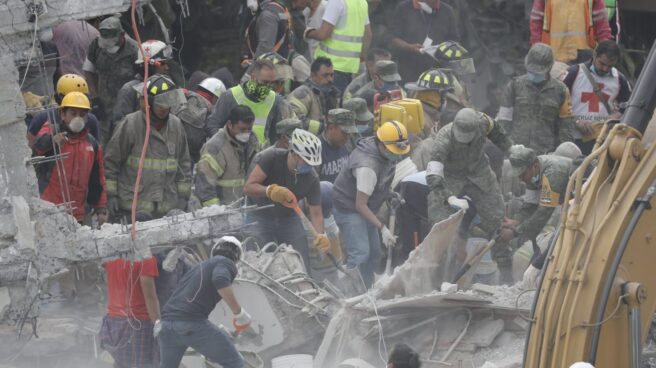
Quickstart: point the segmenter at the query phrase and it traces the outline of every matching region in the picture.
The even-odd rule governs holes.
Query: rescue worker
[[[276,126],[276,131],[277,139],[271,147],[279,148],[284,149],[288,149],[292,134],[295,129],[302,129],[302,123],[300,120],[293,118],[289,119],[285,119],[279,122]]]
[[[373,80],[376,70],[375,63],[381,60],[391,60],[391,56],[390,52],[384,49],[376,48],[368,50],[365,62],[365,70],[359,75],[353,78],[344,91],[344,101],[351,99],[356,92],[366,84],[372,80]]]
[[[286,59],[293,48],[292,43],[293,43],[292,22],[290,13],[284,2],[279,0],[264,0],[260,5],[260,9],[256,16],[249,25],[246,31],[245,38],[245,49],[242,56],[242,64],[249,63],[250,60],[259,58],[263,54],[270,52],[276,52]],[[294,0],[289,2],[293,9],[295,4],[302,2],[307,6],[307,0]]]
[[[138,46],[135,41],[126,35],[117,16],[112,16],[102,21],[99,26],[100,36],[93,41],[89,46],[86,59],[83,65],[83,69],[85,73],[85,78],[89,85],[91,95],[95,96],[93,102],[98,107],[93,110],[101,123],[101,135],[102,143],[106,143],[111,137],[110,130],[112,109],[115,103],[118,92],[122,86],[132,78],[134,62],[137,58]]]
[[[512,260],[512,253],[527,240],[534,240],[548,222],[552,215],[555,208],[561,205],[565,198],[572,159],[555,155],[544,155],[536,156],[535,150],[519,145],[514,145],[509,151],[509,158],[512,168],[513,174],[526,184],[526,193],[523,197],[523,206],[510,218],[506,218],[500,233],[500,241],[507,243],[518,237],[518,241],[514,242],[515,247],[506,246],[496,252],[496,257],[508,257]],[[534,258],[539,257],[539,253],[534,254]]]
[[[429,69],[421,74],[416,82],[408,83],[404,86],[408,91],[410,97],[421,101],[424,113],[424,123],[425,129],[429,134],[433,128],[438,127],[435,131],[448,123],[440,119],[442,110],[447,107],[447,101],[446,94],[454,90],[454,79],[451,74],[440,69]]]
[[[321,165],[321,143],[316,136],[302,129],[294,129],[289,150],[275,149],[263,153],[246,181],[244,192],[256,205],[265,205],[274,203],[274,207],[250,213],[248,222],[258,222],[254,229],[256,238],[261,241],[261,245],[271,242],[290,244],[302,257],[306,269],[310,274],[310,261],[306,233],[299,217],[290,206],[294,205],[293,199],[307,199],[312,225],[319,235],[314,242],[314,247],[323,252],[330,250],[330,242],[325,234],[321,204],[320,187],[318,177],[313,167]]]
[[[333,212],[346,246],[346,270],[357,279],[360,275],[367,290],[373,284],[375,271],[381,254],[381,234],[383,244],[389,249],[397,240],[387,226],[376,217],[376,213],[390,194],[396,163],[409,153],[408,134],[405,126],[394,120],[383,124],[376,132],[375,136],[360,139],[334,183],[333,190]]]
[[[374,115],[368,110],[366,101],[363,98],[354,97],[343,102],[343,108],[352,111],[355,115],[355,125],[357,130],[358,135],[361,137],[369,136],[373,134],[373,123]]]
[[[612,35],[608,20],[605,0],[577,0],[573,1],[555,0],[534,0],[529,22],[530,34],[530,44],[534,45],[539,42],[547,44],[553,48],[556,60],[568,63],[576,60],[582,62],[579,58],[579,50],[592,50],[597,43],[612,39]]]
[[[71,92],[80,92],[88,96],[89,92],[88,86],[83,77],[73,74],[64,74],[57,80],[56,91],[54,98],[56,103],[60,106],[64,96]],[[60,107],[52,107],[36,114],[29,123],[27,135],[28,145],[32,148],[34,140],[45,123],[50,119],[54,117],[55,123],[60,124],[61,122],[59,111]],[[86,116],[86,122],[85,129],[96,141],[100,142],[99,129],[99,123],[97,117],[89,111]]]
[[[572,129],[571,104],[569,91],[563,83],[550,77],[549,72],[554,62],[552,49],[543,43],[539,43],[532,46],[525,58],[527,74],[513,78],[506,86],[497,117],[498,120],[515,143],[523,145],[534,150],[539,155],[554,151],[559,144],[566,141],[572,141]]]
[[[217,103],[209,117],[207,124],[211,134],[215,134],[218,130],[224,126],[228,119],[230,111],[237,105],[245,105],[252,109],[255,116],[255,123],[253,130],[262,145],[266,141],[275,142],[275,126],[278,121],[287,118],[295,117],[294,113],[283,97],[272,91],[272,86],[275,81],[275,67],[269,60],[254,60],[251,71],[251,79],[228,90]]]
[[[243,252],[241,242],[233,236],[224,236],[215,243],[210,252],[210,258],[198,264],[185,274],[176,287],[171,297],[163,308],[161,321],[157,321],[152,332],[154,336],[159,338],[161,368],[178,368],[186,350],[190,347],[211,361],[219,364],[225,368],[243,368],[244,364],[242,356],[236,349],[232,338],[224,328],[215,325],[208,320],[209,315],[219,302],[223,301],[233,313],[233,325],[238,334],[246,330],[251,326],[251,317],[238,301],[232,286],[238,272],[236,264],[241,258]]]
[[[386,368],[421,368],[421,360],[420,355],[409,346],[403,343],[400,343],[393,346],[390,352]]]
[[[181,120],[186,133],[187,140],[189,147],[190,157],[194,165],[199,161],[201,149],[210,135],[207,125],[207,118],[219,98],[226,90],[222,82],[218,78],[209,77],[200,82],[195,91],[184,90],[186,101],[185,103],[172,108],[171,112]]]
[[[328,111],[338,107],[340,103],[341,93],[333,84],[334,73],[332,64],[330,60],[324,57],[318,57],[313,62],[311,66],[311,74],[309,79],[303,84],[290,93],[287,99],[297,117],[303,121],[305,129],[315,134],[319,134],[324,128]]]
[[[59,165],[53,160],[40,163],[35,166],[41,199],[60,205],[70,201],[71,213],[80,224],[85,218],[87,205],[94,209],[99,225],[107,220],[107,199],[104,163],[101,149],[96,139],[91,136],[86,128],[86,119],[91,108],[89,100],[82,92],[70,92],[62,99],[59,113],[60,119],[54,122],[48,120],[41,128],[34,142],[34,149],[37,155],[49,156],[64,155],[65,159],[61,160]]]
[[[259,56],[258,59],[263,59],[271,61],[275,69],[275,80],[272,86],[272,90],[278,94],[286,97],[292,89],[292,82],[294,79],[294,72],[287,59],[284,58],[279,54],[275,52],[268,52]],[[251,71],[252,65],[242,76],[241,83],[245,82],[251,78]]]
[[[483,237],[492,238],[495,232],[501,225],[504,214],[504,202],[497,179],[490,166],[489,160],[484,150],[486,138],[490,140],[505,153],[512,144],[500,125],[489,117],[470,108],[464,108],[457,113],[453,121],[437,132],[435,139],[430,161],[427,166],[427,183],[431,191],[428,196],[428,214],[430,221],[434,224],[447,218],[459,209],[468,209],[468,201],[463,198],[467,195],[475,206],[481,221],[479,227]],[[497,259],[501,277],[504,281],[512,277],[511,258],[501,260]]]
[[[238,105],[232,110],[228,121],[225,126],[206,143],[201,150],[201,158],[196,167],[194,179],[194,194],[200,201],[203,207],[223,203],[228,204],[233,202],[241,197],[247,171],[259,147],[259,143],[252,131],[254,116],[249,107],[242,105]]]
[[[185,132],[180,120],[170,113],[171,108],[183,102],[185,96],[167,76],[155,75],[148,79],[147,87],[150,121],[151,126],[147,152],[142,168],[139,164],[146,133],[146,125],[145,104],[136,112],[127,115],[119,124],[107,147],[105,156],[108,200],[108,208],[115,221],[130,212],[132,207],[134,188],[137,172],[141,169],[143,174],[141,180],[137,205],[137,211],[158,219],[174,209],[185,210],[191,191],[191,162]]]
[[[390,27],[391,43],[394,48],[403,80],[407,82],[416,80],[420,72],[435,66],[435,61],[421,50],[448,40],[459,40],[457,18],[452,7],[443,1],[435,0],[424,0],[420,1],[406,0],[401,2],[396,6]]]
[[[338,108],[329,111],[326,128],[319,136],[322,147],[321,153],[322,157],[321,161],[321,165],[318,170],[320,181],[333,183],[341,171],[349,156],[349,152],[346,147],[352,134],[357,134],[358,131],[355,125],[355,114],[349,110]]]
[[[376,61],[375,73],[371,81],[367,83],[354,94],[354,96],[361,97],[365,94],[365,91],[370,91],[372,90],[378,93],[391,92],[389,91],[397,90],[401,92],[402,97],[404,97],[405,93],[399,84],[401,77],[398,72],[397,65],[394,61],[387,60]]]
[[[134,367],[155,368],[159,367],[159,350],[156,338],[153,333],[154,326],[160,318],[160,306],[156,289],[155,280],[159,275],[156,257],[150,257],[144,260],[132,261],[120,258],[103,263],[107,285],[107,312],[103,319],[100,331],[100,346],[112,356],[115,367]]]
[[[169,62],[172,58],[172,49],[170,45],[158,40],[148,40],[142,43],[141,48],[137,54],[137,58],[134,64],[134,73],[133,78],[121,86],[111,113],[111,125],[106,130],[108,135],[104,142],[108,142],[117,123],[125,117],[126,115],[139,110],[139,97],[143,98],[143,94],[142,90],[144,79],[144,56],[141,51],[142,49],[148,59],[148,75],[151,76],[156,74],[169,75]]]
[[[309,27],[305,29],[304,38],[318,40],[319,44],[314,55],[315,59],[322,56],[331,59],[335,72],[335,86],[343,92],[352,79],[352,75],[358,72],[361,60],[367,55],[367,51],[371,41],[372,35],[368,14],[368,2],[357,0],[336,0],[327,2],[321,25],[318,29]]]
[[[631,88],[625,76],[615,68],[620,59],[620,48],[613,40],[607,40],[598,44],[590,61],[569,67],[563,81],[569,89],[571,96],[572,111],[575,119],[573,134],[576,143],[586,156],[590,153],[603,124],[607,119],[616,119],[620,117],[620,104],[628,102],[631,94]]]

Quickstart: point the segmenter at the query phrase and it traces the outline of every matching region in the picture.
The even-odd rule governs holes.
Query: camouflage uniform
[[[134,74],[134,63],[137,58],[138,47],[137,43],[126,35],[124,44],[116,53],[112,54],[99,47],[98,37],[90,44],[87,53],[87,58],[88,64],[85,60],[84,69],[85,71],[96,74],[98,79],[96,90],[100,103],[99,114],[96,114],[101,123],[101,140],[104,146],[108,142],[111,137],[111,116],[118,92],[124,84],[132,79]]]
[[[305,83],[297,88],[288,95],[287,99],[297,117],[303,121],[305,129],[315,134],[319,133],[325,125],[325,121],[329,110],[339,107],[340,91],[333,87],[329,93],[322,92],[309,78]]]
[[[202,147],[200,160],[196,166],[194,180],[194,194],[199,200],[203,207],[221,203],[230,203],[242,197],[242,192],[249,166],[257,152],[259,144],[255,134],[251,134],[250,141],[246,144],[240,143],[228,134],[226,128],[222,128]]]
[[[185,94],[187,99],[187,103],[179,106],[170,111],[179,118],[183,123],[187,138],[191,160],[195,165],[200,159],[200,152],[207,139],[210,135],[209,129],[206,124],[207,118],[212,108],[211,103],[204,97],[192,91],[186,91]]]
[[[427,179],[432,190],[428,197],[428,214],[432,224],[445,219],[456,211],[449,206],[446,201],[452,195],[459,197],[468,196],[472,200],[481,219],[480,227],[490,235],[500,226],[504,215],[504,203],[496,177],[490,166],[488,158],[484,152],[485,139],[488,138],[504,152],[510,148],[511,142],[501,127],[492,119],[484,119],[481,114],[477,124],[477,135],[468,143],[461,143],[454,138],[454,123],[450,123],[436,133],[430,162],[427,169]],[[435,174],[433,167],[438,163],[442,163],[444,184],[436,188],[430,181]]]

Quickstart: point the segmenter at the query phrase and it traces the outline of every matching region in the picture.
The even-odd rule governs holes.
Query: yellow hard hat
[[[78,108],[90,110],[91,109],[89,100],[84,93],[74,91],[69,93],[65,95],[60,105],[61,109],[68,107]]]
[[[88,86],[84,78],[78,75],[74,74],[65,74],[58,79],[56,88],[56,92],[62,95],[66,95],[71,92],[80,92],[88,95],[89,91]]]
[[[376,134],[377,138],[381,141],[390,152],[399,155],[404,155],[410,152],[410,148],[408,141],[408,133],[406,127],[402,124],[393,120],[385,123],[377,130]]]

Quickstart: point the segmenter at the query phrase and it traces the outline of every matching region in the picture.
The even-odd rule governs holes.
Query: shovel
[[[467,257],[465,262],[462,267],[458,271],[453,279],[452,284],[457,284],[460,279],[473,267],[477,264],[486,253],[494,246],[500,235],[498,230],[496,234],[485,246],[480,248]]]

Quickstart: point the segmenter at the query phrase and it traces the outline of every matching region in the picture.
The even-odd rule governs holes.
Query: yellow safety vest
[[[241,85],[238,85],[230,89],[235,100],[240,105],[246,105],[252,110],[255,116],[255,123],[253,127],[253,133],[255,133],[260,143],[266,142],[265,131],[266,123],[269,115],[274,105],[276,96],[275,92],[270,91],[267,97],[262,102],[255,102],[249,99],[245,94]]]
[[[578,49],[593,49],[596,44],[592,18],[593,0],[576,1],[566,0],[545,0],[545,5],[543,23],[543,29],[541,41],[551,46],[556,60],[566,62],[576,59]]]
[[[356,73],[359,68],[366,21],[368,14],[368,6],[366,0],[343,0],[346,8],[345,10],[346,18],[342,27],[335,28],[331,36],[325,40],[320,42],[315,52],[315,59],[318,57],[326,57],[332,60],[334,70],[346,73]]]

